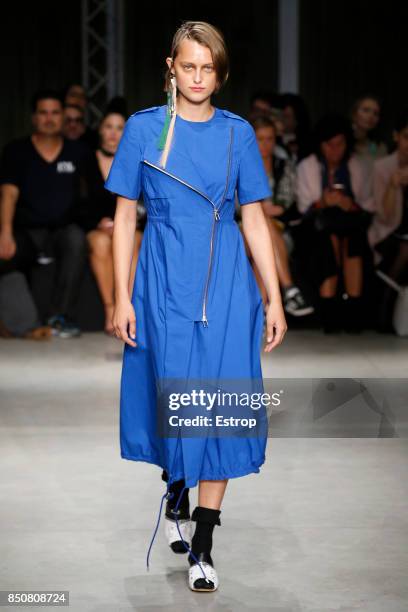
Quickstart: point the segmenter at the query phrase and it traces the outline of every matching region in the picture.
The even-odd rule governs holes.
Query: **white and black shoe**
[[[210,553],[202,552],[195,555],[195,556],[199,562],[198,564],[189,554],[188,560],[190,564],[188,571],[188,576],[189,588],[194,591],[205,592],[212,592],[218,589],[219,581]]]
[[[299,288],[293,285],[284,292],[284,310],[293,316],[305,316],[314,313],[314,307],[306,301]]]
[[[165,528],[165,534],[168,544],[173,552],[180,554],[186,553],[187,551],[185,544],[190,548],[191,547],[193,526],[189,515],[177,514],[179,530],[177,527],[176,514],[174,510],[166,509],[164,520]]]
[[[179,529],[178,530],[176,521],[165,517],[165,534],[169,545],[173,552],[180,554],[186,553],[187,549],[183,542],[183,540],[188,547],[191,547],[192,535],[192,523],[190,519],[178,520]],[[182,539],[179,537],[181,532]]]

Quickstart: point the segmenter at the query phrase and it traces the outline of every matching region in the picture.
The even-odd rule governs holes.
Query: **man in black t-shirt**
[[[83,231],[75,221],[82,196],[86,197],[86,178],[84,174],[90,152],[86,144],[67,140],[62,136],[63,114],[63,102],[58,93],[48,90],[36,94],[33,99],[32,110],[33,132],[31,136],[14,140],[4,148],[0,172],[1,195],[0,206],[1,223],[0,236],[0,274],[19,269],[26,272],[34,262],[46,263],[55,257],[59,265],[56,284],[47,323],[53,327],[53,333],[62,337],[80,336],[80,328],[70,319],[78,294],[79,284],[87,254],[86,239]]]

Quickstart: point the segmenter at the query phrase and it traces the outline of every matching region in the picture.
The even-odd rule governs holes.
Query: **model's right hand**
[[[136,335],[136,321],[135,312],[132,304],[129,300],[125,302],[116,302],[116,304],[113,315],[112,320],[115,336],[131,346],[136,347],[137,343],[131,338],[135,339]],[[129,336],[128,333],[128,326],[129,328]]]
[[[11,232],[0,232],[0,259],[11,259],[14,255],[16,251],[16,245],[15,241]]]

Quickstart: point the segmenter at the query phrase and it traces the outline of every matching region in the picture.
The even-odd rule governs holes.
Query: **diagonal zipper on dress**
[[[231,157],[233,137],[233,128],[231,125],[230,130],[230,137],[228,163],[227,178],[223,196],[219,206],[217,207],[215,203],[205,194],[200,190],[175,175],[152,163],[145,159],[141,160],[146,164],[176,180],[195,191],[212,204],[213,208],[213,218],[210,243],[210,252],[207,272],[207,276],[204,291],[202,313],[202,321],[204,326],[208,328],[208,321],[206,315],[206,310],[207,294],[211,270],[211,268],[214,246],[215,223],[220,219],[219,211],[223,203],[224,203],[228,188],[229,182],[231,163]]]
[[[192,189],[198,193],[212,204],[215,209],[217,207],[216,206],[209,197],[200,190],[175,175],[152,163],[145,159],[141,160],[148,165],[158,170],[176,180],[180,182],[186,186]]]
[[[211,271],[214,237],[216,220],[217,221],[220,219],[219,212],[225,199],[227,193],[229,181],[230,174],[231,160],[231,156],[233,137],[233,128],[231,125],[230,130],[230,136],[229,153],[228,160],[227,177],[226,184],[223,196],[221,201],[219,207],[214,209],[214,215],[213,219],[211,236],[210,247],[210,254],[207,274],[207,278],[204,291],[202,314],[202,319],[203,326],[208,327],[208,322],[206,314],[207,293],[208,289]]]

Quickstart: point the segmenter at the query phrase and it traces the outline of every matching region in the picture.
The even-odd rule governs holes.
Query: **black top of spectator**
[[[65,225],[74,219],[77,211],[89,197],[92,188],[94,172],[90,174],[89,169],[92,162],[96,163],[95,156],[85,143],[64,139],[62,148],[57,157],[51,162],[45,160],[35,147],[30,136],[14,139],[3,148],[0,167],[0,184],[12,184],[19,188],[19,192],[14,221],[15,225],[21,227],[59,227]]]
[[[36,112],[38,102],[45,99],[53,99],[57,100],[61,103],[61,107],[65,106],[64,105],[64,100],[60,92],[56,90],[52,89],[41,89],[34,93],[31,99],[31,109],[33,113]]]
[[[328,113],[317,122],[313,131],[312,141],[313,151],[318,157],[321,157],[321,143],[325,142],[338,135],[343,134],[346,140],[346,150],[344,158],[349,159],[354,150],[355,141],[351,125],[344,115],[337,113]]]

